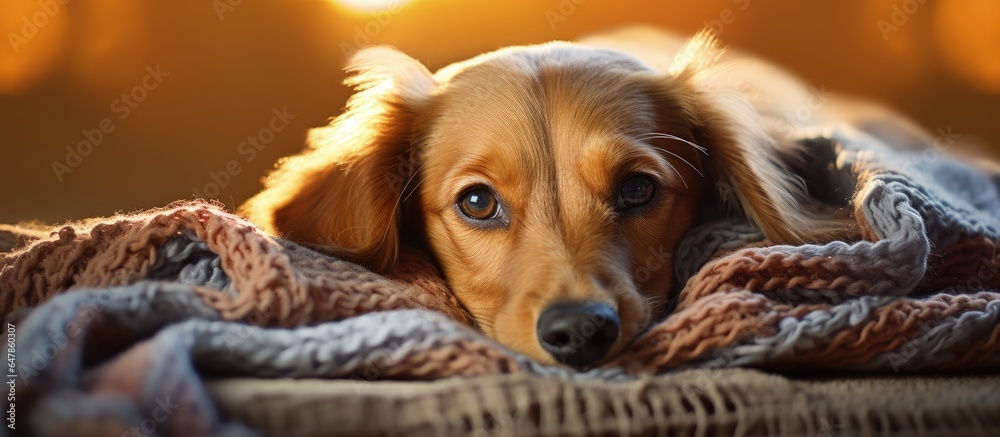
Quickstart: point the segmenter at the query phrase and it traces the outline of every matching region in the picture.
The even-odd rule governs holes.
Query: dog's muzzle
[[[586,368],[598,363],[605,357],[617,340],[619,334],[620,320],[614,309],[606,303],[560,303],[546,309],[539,318],[537,326],[537,335],[542,347],[560,363],[579,369]]]

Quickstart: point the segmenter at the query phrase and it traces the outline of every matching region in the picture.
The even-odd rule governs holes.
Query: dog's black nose
[[[616,312],[606,303],[573,303],[556,305],[545,310],[539,319],[537,326],[537,335],[543,348],[559,362],[577,368],[583,368],[597,363],[604,357],[615,343],[619,333],[620,322]]]

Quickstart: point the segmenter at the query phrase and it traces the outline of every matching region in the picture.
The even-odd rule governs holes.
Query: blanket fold
[[[674,254],[678,291],[670,294],[676,309],[637,338],[624,354],[599,368],[583,373],[536,363],[479,334],[432,262],[417,250],[404,251],[399,268],[385,276],[266,234],[213,202],[186,201],[143,212],[71,223],[43,232],[8,225],[0,228],[0,299],[0,314],[16,327],[19,404],[31,410],[31,427],[48,435],[83,430],[126,432],[145,423],[151,435],[245,434],[253,431],[216,411],[202,380],[207,376],[434,380],[447,377],[528,374],[595,383],[633,380],[684,368],[756,367],[762,369],[872,370],[885,372],[999,370],[1000,359],[1000,176],[939,155],[930,160],[921,150],[896,150],[861,132],[841,128],[803,137],[810,147],[827,148],[809,168],[827,168],[831,189],[856,186],[847,208],[853,208],[861,240],[802,246],[774,246],[744,219],[728,218],[707,223],[689,233]]]

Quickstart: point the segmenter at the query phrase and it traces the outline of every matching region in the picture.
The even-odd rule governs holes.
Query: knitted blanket
[[[17,427],[48,435],[98,435],[132,433],[175,435],[240,435],[253,432],[246,424],[220,415],[207,392],[206,377],[339,378],[360,381],[516,374],[551,377],[567,381],[631,381],[684,368],[754,367],[761,369],[877,370],[890,372],[1000,370],[1000,174],[942,156],[931,146],[894,148],[859,131],[836,130],[803,137],[814,152],[804,166],[818,196],[841,201],[854,210],[861,241],[799,246],[772,246],[746,221],[734,218],[708,222],[692,231],[678,247],[673,311],[641,335],[618,359],[585,373],[539,364],[477,333],[431,262],[418,251],[405,251],[398,269],[383,276],[269,235],[214,203],[187,201],[143,212],[72,223],[46,231],[10,226],[0,228],[0,279],[0,305],[16,360]],[[362,415],[363,405],[340,406]]]

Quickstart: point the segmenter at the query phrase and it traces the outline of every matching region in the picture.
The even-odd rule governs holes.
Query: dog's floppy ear
[[[436,86],[431,73],[417,61],[392,48],[374,47],[359,51],[349,63],[347,84],[358,90],[348,101],[346,111],[325,127],[313,129],[309,134],[307,147],[302,153],[280,161],[276,170],[265,179],[265,189],[241,206],[240,212],[266,231],[331,253],[341,258],[379,270],[387,269],[396,259],[399,247],[400,198],[410,171],[413,120],[419,108]]]
[[[661,78],[658,89],[661,111],[672,111],[674,120],[679,112],[690,123],[695,142],[707,149],[707,167],[723,206],[741,211],[758,226],[769,240],[781,244],[799,244],[834,239],[847,234],[845,220],[812,211],[804,205],[809,197],[804,183],[780,161],[780,154],[795,151],[778,149],[792,146],[779,144],[769,136],[760,116],[737,88],[725,76],[725,66],[715,65],[722,55],[711,33],[703,31],[690,40],[678,53],[667,78]]]

